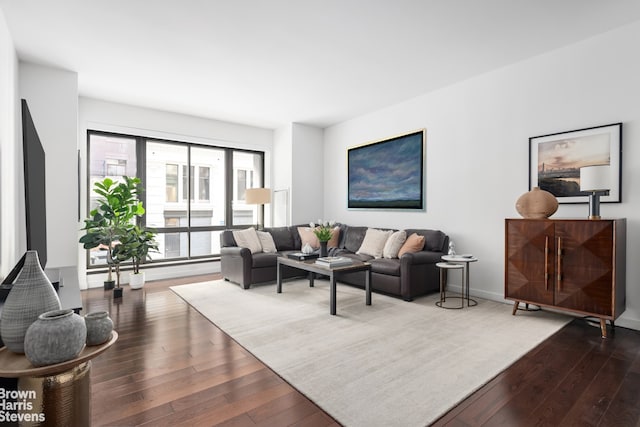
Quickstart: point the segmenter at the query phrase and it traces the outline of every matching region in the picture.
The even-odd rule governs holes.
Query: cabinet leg
[[[607,338],[607,334],[606,319],[602,318],[601,317],[600,322],[601,334],[602,338]]]
[[[519,305],[519,301],[515,301],[512,312],[512,315],[515,315],[518,309]]]

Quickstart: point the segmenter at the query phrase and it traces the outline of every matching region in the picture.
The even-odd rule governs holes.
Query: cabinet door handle
[[[545,236],[545,243],[544,264],[544,274],[545,286],[545,290],[549,290],[548,286],[549,280],[548,264],[549,250],[549,236]]]
[[[562,241],[561,237],[558,237],[557,244],[558,245],[557,250],[557,290],[559,291],[561,290],[562,274]]]

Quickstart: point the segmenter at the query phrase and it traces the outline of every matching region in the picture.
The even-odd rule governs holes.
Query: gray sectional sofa
[[[406,229],[407,236],[415,233],[425,237],[425,247],[420,252],[406,253],[399,258],[392,259],[382,258],[374,258],[368,255],[356,254],[364,239],[368,226],[353,226],[341,224],[338,247],[329,249],[329,256],[345,256],[371,263],[372,269],[372,290],[378,292],[402,298],[407,301],[419,296],[439,290],[439,273],[435,264],[441,261],[441,257],[447,253],[449,240],[448,236],[440,230],[420,229]],[[276,281],[276,273],[277,257],[301,251],[302,241],[297,229],[308,225],[299,226],[264,228],[272,235],[277,251],[276,253],[251,253],[249,249],[237,246],[231,230],[224,230],[220,235],[221,251],[221,272],[225,280],[237,283],[247,289],[253,284]],[[340,282],[362,287],[364,282],[364,271],[341,275]],[[300,270],[285,268],[282,273],[284,278],[298,277],[307,273]]]

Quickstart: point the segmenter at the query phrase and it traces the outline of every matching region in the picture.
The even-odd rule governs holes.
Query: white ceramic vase
[[[140,289],[144,286],[145,282],[145,272],[141,272],[136,274],[134,273],[130,273],[129,280],[129,285],[131,289]]]

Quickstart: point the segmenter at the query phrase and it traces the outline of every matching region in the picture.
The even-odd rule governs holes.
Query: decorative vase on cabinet
[[[59,298],[53,286],[40,266],[37,251],[30,250],[26,252],[24,265],[12,287],[3,306],[0,325],[0,333],[6,347],[14,353],[24,353],[24,341],[27,330],[32,323],[37,320],[40,314],[53,310],[59,310],[61,307]]]
[[[556,212],[558,208],[558,202],[556,198],[553,194],[538,187],[534,187],[532,190],[520,196],[516,202],[516,209],[520,215],[525,218],[538,219],[548,218]]]

